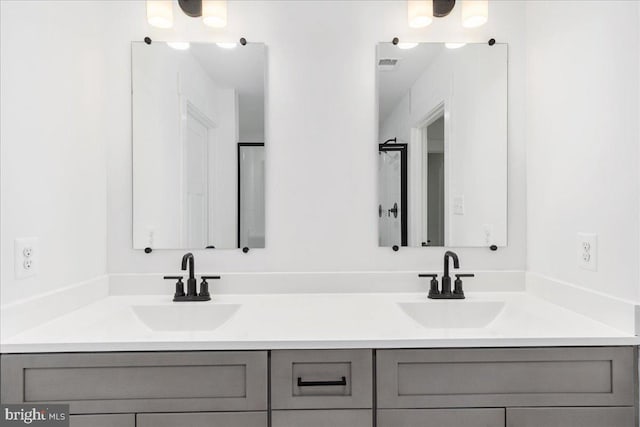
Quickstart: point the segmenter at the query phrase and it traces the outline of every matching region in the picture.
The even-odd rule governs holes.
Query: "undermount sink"
[[[133,306],[132,309],[137,318],[148,327],[155,331],[212,331],[219,327],[234,315],[241,306],[238,304],[217,304],[207,303],[194,305],[189,303],[177,303],[170,305],[145,305]]]
[[[425,328],[480,328],[485,327],[493,321],[500,313],[504,307],[504,302],[498,301],[438,300],[424,302],[413,302],[397,303],[403,312]]]

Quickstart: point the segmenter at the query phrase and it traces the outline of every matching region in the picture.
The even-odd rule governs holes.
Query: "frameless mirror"
[[[428,246],[473,247],[507,246],[507,46],[503,44],[454,44],[434,43],[404,44],[380,43],[377,49],[377,63],[379,122],[377,148],[379,201],[376,214],[379,220],[379,246]]]
[[[264,139],[265,70],[266,50],[262,43],[249,43],[245,45],[205,43],[167,43],[154,41],[150,44],[134,42],[132,46],[133,173],[133,246],[137,249],[261,248],[265,246],[265,193],[264,182],[265,166]]]

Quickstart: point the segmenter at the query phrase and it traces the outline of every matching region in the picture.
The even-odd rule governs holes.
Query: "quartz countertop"
[[[170,296],[146,295],[107,296],[80,308],[2,340],[0,348],[3,353],[204,350],[384,348],[503,347],[639,345],[640,338],[525,292],[469,292],[465,300],[451,301],[427,300],[425,293],[335,293],[214,295],[212,301],[173,303]],[[454,321],[477,303],[497,303],[500,308],[496,318],[477,328],[472,322],[464,327],[449,327],[447,319]],[[135,313],[145,307],[152,307],[163,314],[164,306],[169,310],[180,310],[180,315],[172,314],[178,330],[173,331],[153,329]],[[425,327],[405,312],[400,306],[407,303],[425,304],[417,306],[420,310],[436,309],[446,318],[434,327]],[[207,330],[208,312],[238,304],[234,313],[215,329]]]

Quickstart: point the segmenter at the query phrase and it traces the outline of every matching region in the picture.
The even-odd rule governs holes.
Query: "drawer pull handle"
[[[340,380],[334,381],[303,381],[301,377],[297,378],[297,387],[314,386],[346,386],[346,377],[342,376]]]

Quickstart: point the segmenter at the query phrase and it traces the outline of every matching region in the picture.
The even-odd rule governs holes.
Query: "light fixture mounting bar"
[[[187,15],[191,17],[202,17],[202,0],[178,0],[178,3],[183,12]]]
[[[433,13],[434,17],[444,17],[448,16],[453,9],[455,5],[456,1],[454,0],[433,0]]]

